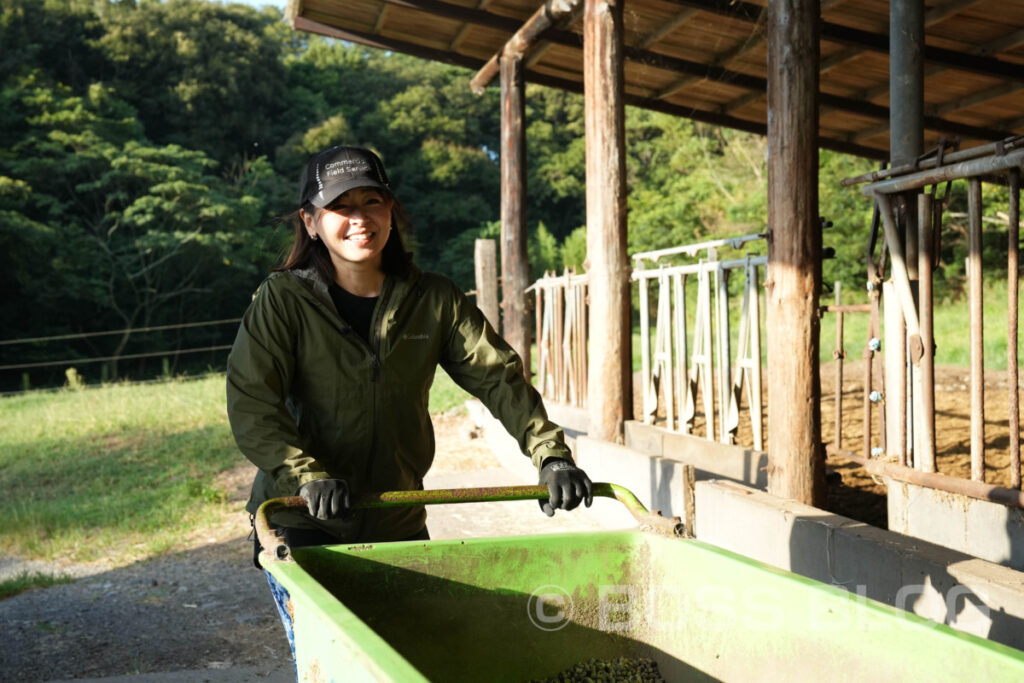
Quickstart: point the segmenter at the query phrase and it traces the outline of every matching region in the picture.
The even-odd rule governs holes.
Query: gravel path
[[[0,602],[3,646],[0,650],[0,679],[15,681],[43,681],[182,670],[207,670],[212,674],[238,667],[250,668],[254,680],[258,672],[269,673],[282,668],[290,655],[262,573],[251,566],[251,546],[243,534],[186,551],[118,568],[97,571],[68,584],[29,591]],[[96,568],[66,566],[63,571],[79,575]],[[247,516],[239,516],[241,524],[248,525]]]

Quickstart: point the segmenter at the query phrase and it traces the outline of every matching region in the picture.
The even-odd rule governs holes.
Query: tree
[[[32,301],[42,319],[54,321],[62,329],[133,328],[176,319],[173,304],[202,293],[214,299],[218,294],[204,284],[219,268],[232,267],[249,275],[259,257],[247,236],[262,215],[262,200],[235,187],[214,173],[217,164],[200,152],[173,145],[156,146],[145,140],[132,108],[106,87],[95,83],[83,97],[72,95],[67,88],[31,82],[18,89],[29,127],[24,139],[0,159],[0,188],[4,188],[4,223],[13,227],[3,235],[15,253],[30,257],[17,272],[12,301]],[[111,354],[123,353],[131,335],[124,334]]]
[[[281,140],[276,139],[274,123],[288,104],[284,99],[286,72],[282,57],[286,47],[279,28],[280,14],[271,8],[266,13],[238,4],[222,4],[197,0],[144,1],[136,3],[110,3],[103,8],[105,32],[96,43],[110,65],[108,72],[97,76],[112,84],[121,98],[135,107],[148,137],[159,144],[174,144],[202,151],[225,166],[258,156],[271,155]]]

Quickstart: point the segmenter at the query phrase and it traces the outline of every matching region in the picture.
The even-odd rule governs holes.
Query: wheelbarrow
[[[873,600],[781,570],[685,536],[680,520],[648,512],[630,491],[612,484],[594,483],[594,497],[614,498],[625,504],[640,524],[636,530],[543,534],[509,537],[290,548],[268,523],[274,510],[307,505],[301,497],[270,499],[257,511],[256,528],[264,551],[260,562],[290,593],[299,681],[544,681],[590,660],[651,659],[665,681],[827,680],[1024,680],[1024,652],[964,633]],[[355,508],[547,498],[546,486],[524,486],[380,493],[355,498]]]

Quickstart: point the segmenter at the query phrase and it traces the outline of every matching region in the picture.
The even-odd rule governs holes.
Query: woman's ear
[[[303,209],[299,209],[299,218],[302,220],[308,235],[311,239],[315,240],[316,236],[314,224],[314,215],[312,212],[308,212]]]

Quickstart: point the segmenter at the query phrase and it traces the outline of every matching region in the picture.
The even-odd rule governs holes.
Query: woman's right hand
[[[339,479],[317,479],[300,486],[298,493],[307,503],[309,515],[317,519],[324,520],[348,516],[351,512],[350,508],[349,489],[346,481]]]

